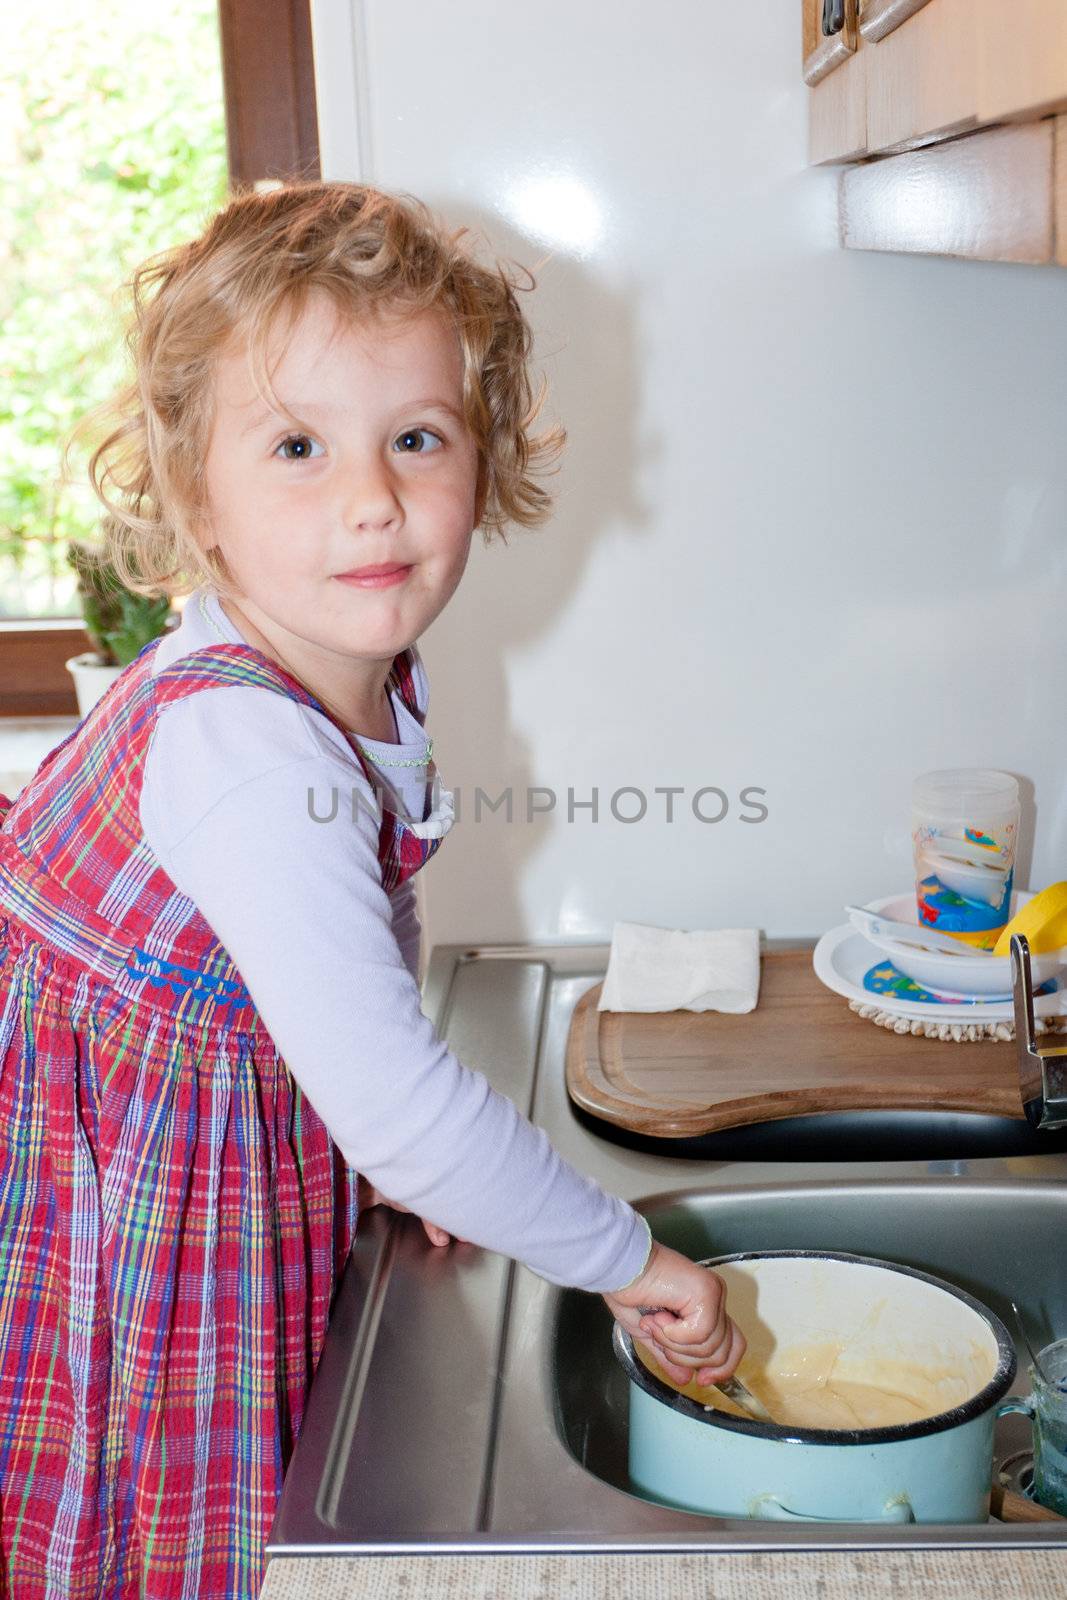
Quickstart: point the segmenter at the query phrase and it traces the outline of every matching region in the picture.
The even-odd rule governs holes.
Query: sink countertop
[[[749,1594],[756,1561],[761,1594],[802,1593],[806,1581],[828,1600],[854,1593],[862,1571],[864,1595],[936,1594],[1060,1596],[1067,1587],[1067,1542],[1047,1523],[942,1528],[783,1524],[696,1517],[626,1495],[580,1467],[559,1438],[546,1378],[547,1331],[560,1292],[517,1263],[468,1245],[435,1252],[415,1218],[377,1210],[361,1226],[348,1263],[270,1542],[266,1600],[297,1594],[379,1596],[418,1586],[419,1595],[524,1596],[563,1590],[578,1597],[628,1592],[732,1596],[735,1581]],[[567,1159],[630,1201],[669,1191],[750,1188],[770,1185],[976,1181],[986,1186],[1067,1182],[1067,1153],[964,1161],[716,1162],[650,1154],[609,1143],[582,1126],[571,1112],[563,1077],[564,1046],[574,1005],[606,970],[608,945],[449,946],[434,949],[424,984],[424,1010],[461,1060],[481,1070],[544,1128]],[[810,940],[771,940],[766,948],[813,948]]]
[[[835,1553],[821,1550],[803,1554],[790,1551],[744,1555],[688,1554],[655,1555],[638,1553],[571,1556],[439,1556],[284,1558],[271,1560],[260,1600],[459,1600],[636,1600],[847,1600],[902,1600],[909,1596],[947,1600],[1062,1600],[1067,1588],[1067,1554],[1055,1552],[892,1551]]]

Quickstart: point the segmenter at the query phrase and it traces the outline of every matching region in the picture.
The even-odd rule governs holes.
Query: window
[[[7,221],[0,243],[0,716],[78,714],[66,658],[91,647],[80,618],[74,574],[65,556],[68,539],[97,537],[99,505],[88,483],[57,486],[61,442],[78,415],[109,391],[127,370],[121,341],[122,281],[142,258],[198,231],[234,184],[319,176],[309,0],[184,0],[180,7],[157,0],[54,0],[50,7],[25,10],[7,23],[0,102],[0,206]]]

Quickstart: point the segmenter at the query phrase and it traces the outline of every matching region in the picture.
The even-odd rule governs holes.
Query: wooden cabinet
[[[973,129],[978,125],[978,36],[975,29],[975,0],[930,0],[876,42],[863,41],[866,70],[866,132],[867,154],[885,153],[914,148]]]
[[[814,163],[852,160],[911,149],[1003,122],[1029,120],[1067,111],[1067,0],[843,0],[843,27],[832,37],[822,34],[824,0],[802,0],[804,77],[810,88],[810,160]]]
[[[981,59],[977,110],[981,123],[1035,118],[1067,109],[1067,3],[1063,0],[974,0],[977,35],[980,41]]]
[[[803,36],[803,76],[809,87],[819,83],[835,68],[844,63],[857,47],[858,29],[857,0],[802,0]]]
[[[864,39],[872,43],[877,42],[886,36],[927,4],[930,0],[860,0],[860,30]]]
[[[844,164],[841,192],[842,240],[852,247],[969,255],[977,258],[1067,264],[1067,0],[852,0],[846,19],[839,0],[826,0],[826,22],[837,28],[837,38],[825,34],[823,0],[803,0],[803,69],[809,86],[809,162]]]
[[[843,169],[839,193],[840,240],[846,248],[941,255],[1041,265],[1056,260],[1056,226],[1053,173],[1056,148],[1056,123],[1067,123],[1066,117],[982,130],[973,136],[944,142],[882,160],[855,164]]]
[[[866,153],[865,63],[859,55],[858,0],[838,0],[840,27],[836,33],[824,33],[824,19],[831,7],[822,0],[802,0],[802,61],[804,78],[810,89],[809,161],[814,164],[855,159]]]
[[[865,64],[861,51],[857,51],[852,57],[810,90],[809,119],[809,162],[813,164],[855,160],[867,154]]]

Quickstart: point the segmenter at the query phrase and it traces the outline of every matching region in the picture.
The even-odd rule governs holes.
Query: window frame
[[[229,184],[269,186],[292,179],[321,177],[310,9],[311,0],[217,0]],[[65,665],[69,658],[93,649],[81,618],[69,616],[0,617],[0,719],[79,715],[73,679]]]

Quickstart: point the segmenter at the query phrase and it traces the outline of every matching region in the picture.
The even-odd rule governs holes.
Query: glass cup
[[[1037,1354],[1039,1369],[1030,1366],[1031,1394],[1024,1397],[1013,1396],[1000,1407],[1001,1412],[1010,1409],[1029,1415],[1033,1424],[1034,1460],[1033,1496],[1040,1505],[1067,1517],[1067,1338],[1052,1342]]]
[[[1020,812],[1017,780],[1009,774],[987,769],[947,769],[927,773],[914,780],[912,796],[912,832],[918,923],[951,935],[972,946],[990,949],[1011,916],[1011,900]]]

